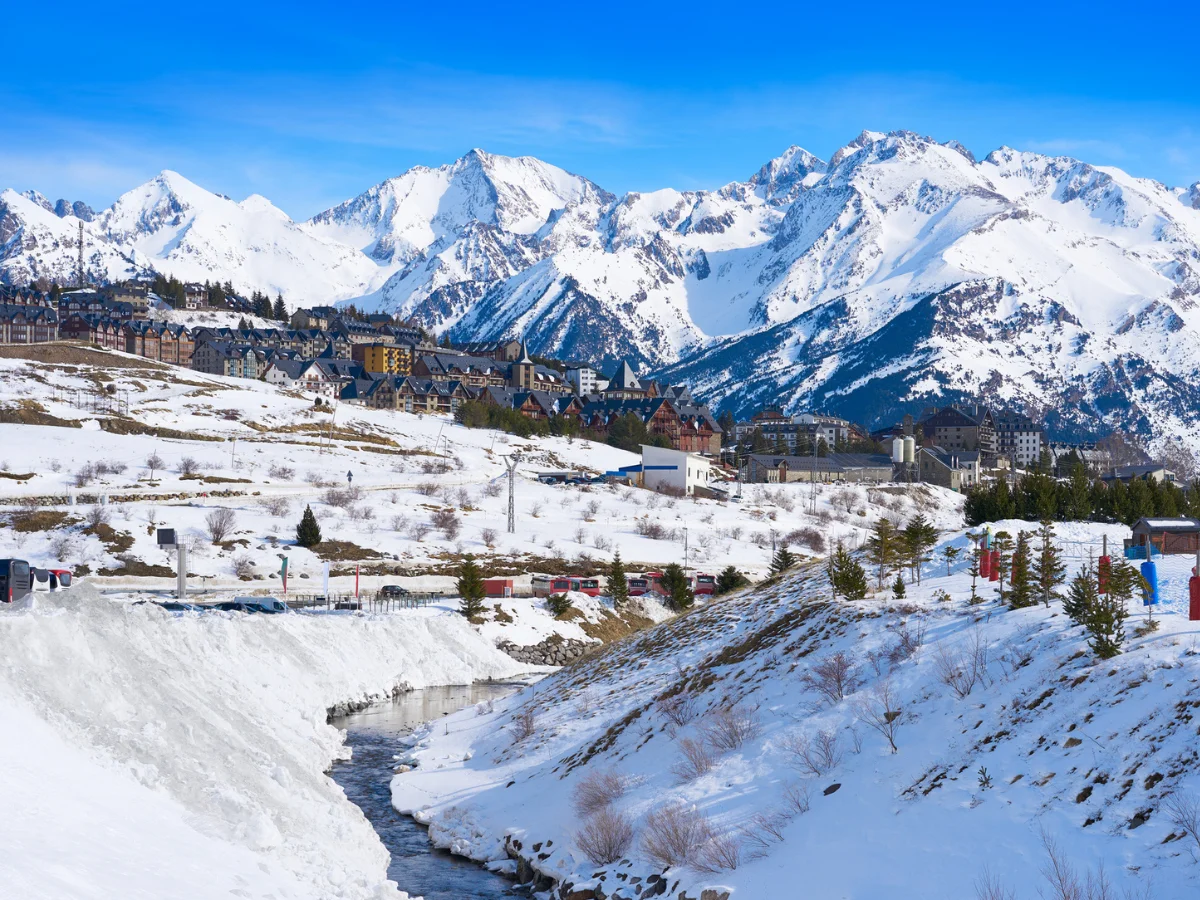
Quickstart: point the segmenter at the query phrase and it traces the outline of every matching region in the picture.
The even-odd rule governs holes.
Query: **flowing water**
[[[390,783],[397,753],[401,750],[397,738],[422,722],[432,720],[478,702],[505,697],[521,686],[506,684],[481,684],[432,688],[411,692],[389,704],[383,704],[333,721],[335,725],[346,732],[346,743],[354,749],[352,759],[335,763],[330,774],[368,818],[391,855],[388,876],[405,892],[431,900],[484,900],[527,895],[515,888],[512,882],[472,862],[433,848],[423,827],[395,810],[391,802]]]

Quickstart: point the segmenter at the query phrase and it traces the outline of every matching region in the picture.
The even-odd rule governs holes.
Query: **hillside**
[[[990,876],[1020,897],[1045,896],[1046,840],[1082,880],[1105,872],[1111,896],[1180,898],[1194,894],[1200,879],[1195,846],[1162,805],[1167,794],[1200,799],[1193,709],[1200,663],[1185,605],[1189,558],[1170,556],[1162,566],[1163,605],[1155,614],[1159,630],[1139,636],[1140,609],[1130,621],[1124,654],[1098,661],[1058,603],[1011,612],[995,602],[995,585],[982,585],[983,603],[973,606],[962,557],[947,570],[941,549],[966,545],[962,534],[949,534],[905,600],[831,600],[823,568],[815,565],[615,644],[491,709],[468,710],[417,734],[392,787],[395,805],[429,823],[434,841],[520,875],[558,881],[557,897],[633,898],[646,886],[670,897],[698,898],[811,896],[998,897],[975,890]],[[632,834],[607,863],[586,860],[578,835],[602,807],[623,817]],[[1065,525],[1058,529],[1072,572],[1099,549],[1101,526]],[[668,865],[654,854],[650,839],[692,849],[692,863]],[[1014,532],[1033,523],[1003,522],[994,526]]]

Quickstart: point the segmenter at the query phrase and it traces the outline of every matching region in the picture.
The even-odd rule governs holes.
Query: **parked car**
[[[33,591],[33,578],[30,566],[27,561],[19,559],[0,559],[0,602],[12,603],[20,600]]]
[[[380,599],[396,599],[405,597],[409,595],[409,590],[399,585],[385,585],[378,591]]]
[[[173,612],[198,612],[203,611],[206,607],[181,601],[161,601],[156,604],[165,610]]]
[[[285,603],[276,598],[266,597],[243,596],[234,598],[234,603],[244,604],[248,612],[254,612],[272,614],[285,613],[291,610]]]
[[[246,613],[256,612],[257,610],[251,608],[249,603],[236,601],[226,601],[218,603],[208,607],[208,609],[222,611],[234,611]]]

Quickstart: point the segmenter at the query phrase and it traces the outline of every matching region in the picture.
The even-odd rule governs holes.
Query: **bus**
[[[32,592],[33,584],[33,578],[30,566],[27,561],[18,559],[0,559],[0,602],[12,603],[20,600]]]

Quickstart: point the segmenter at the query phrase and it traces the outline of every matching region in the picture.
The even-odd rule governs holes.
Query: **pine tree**
[[[667,595],[667,606],[675,612],[683,612],[694,604],[694,595],[685,573],[680,565],[676,563],[670,563],[664,569],[661,584]]]
[[[884,516],[877,522],[866,544],[867,560],[876,571],[877,579],[877,588],[881,590],[885,580],[896,563],[900,547],[900,536],[890,520]]]
[[[1093,567],[1089,564],[1072,579],[1066,596],[1063,601],[1063,610],[1073,623],[1086,627],[1099,596],[1096,581],[1096,573]]]
[[[319,525],[310,505],[306,505],[302,518],[296,529],[296,542],[298,546],[309,548],[313,547],[321,543],[322,537]]]
[[[1036,604],[1030,569],[1030,553],[1028,532],[1019,531],[1012,559],[1011,581],[1007,599],[1011,608],[1016,609],[1025,608]]]
[[[1040,546],[1033,560],[1033,580],[1042,603],[1049,608],[1052,600],[1059,599],[1058,587],[1065,581],[1065,569],[1060,548],[1055,545],[1053,525],[1049,519],[1042,519],[1037,533],[1040,540]]]
[[[288,318],[287,310],[281,293],[279,293],[274,303],[272,311],[272,315],[274,319],[280,322],[286,322]]]
[[[629,596],[628,584],[625,569],[618,550],[614,555],[613,559],[608,568],[607,577],[609,594],[613,601],[614,607],[618,608],[628,602]]]
[[[906,593],[906,588],[902,576],[898,573],[895,581],[893,585],[893,593],[895,599],[901,599],[905,597]]]
[[[1012,541],[1010,533],[1004,531],[999,531],[994,536],[992,542],[993,549],[998,553],[998,562],[993,563],[999,574],[998,585],[999,596],[1003,599],[1004,593],[1005,574],[1011,562]]]
[[[977,593],[976,587],[978,578],[980,574],[980,559],[982,551],[982,543],[978,534],[968,534],[968,538],[972,540],[973,544],[971,551],[971,560],[968,572],[971,577],[971,592],[968,603],[975,604],[982,602],[982,599]]]
[[[716,595],[722,595],[749,585],[749,579],[732,565],[728,565],[718,575],[715,586]]]
[[[1124,601],[1111,594],[1099,595],[1087,629],[1091,636],[1089,644],[1096,656],[1101,659],[1109,659],[1121,653],[1125,638],[1124,623],[1129,616],[1128,609]]]
[[[481,615],[484,608],[484,601],[486,593],[481,572],[472,555],[466,555],[460,567],[457,588],[461,601],[460,612],[469,619],[473,619]]]
[[[944,547],[943,554],[947,567],[947,578],[951,573],[951,569],[961,552],[961,548],[951,545]]]
[[[785,572],[795,566],[797,562],[796,557],[790,551],[786,545],[781,545],[777,551],[772,561],[770,568],[770,575],[777,576]]]
[[[928,561],[928,551],[936,543],[937,535],[936,531],[923,514],[918,513],[905,527],[901,534],[902,540],[903,554],[912,574],[910,579],[920,583],[921,578],[921,566]]]
[[[828,562],[829,579],[834,597],[841,595],[847,600],[856,601],[865,598],[867,591],[866,574],[862,567],[840,542]]]

